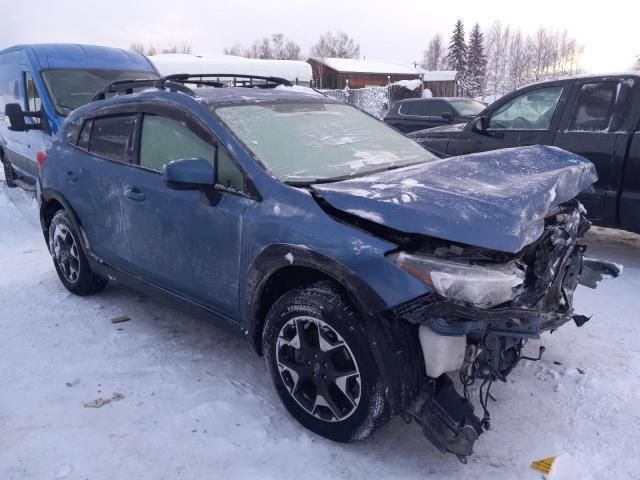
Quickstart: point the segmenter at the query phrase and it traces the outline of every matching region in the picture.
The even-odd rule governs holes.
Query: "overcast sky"
[[[399,1],[297,0],[239,0],[232,2],[209,0],[157,0],[141,2],[133,0],[90,1],[86,0],[1,0],[0,49],[17,43],[70,42],[99,44],[126,48],[133,42],[152,43],[161,47],[184,42],[190,44],[196,54],[217,54],[237,40],[247,47],[254,39],[280,31],[300,44],[305,54],[325,30],[343,30],[359,42],[362,54],[368,59],[410,63],[420,60],[425,47],[432,35],[440,31],[447,39],[457,18],[462,18],[468,31],[477,20],[485,31],[495,19],[530,33],[540,26],[556,29],[567,29],[585,48],[582,65],[590,72],[629,70],[640,49],[640,0],[603,2],[555,0],[517,1],[460,0],[452,1],[406,0]]]

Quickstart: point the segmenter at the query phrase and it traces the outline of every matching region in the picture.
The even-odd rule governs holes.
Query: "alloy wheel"
[[[327,323],[314,317],[300,316],[291,319],[284,324],[279,333],[276,345],[276,358],[280,376],[294,400],[305,410],[316,418],[328,422],[342,421],[351,416],[358,406],[361,396],[361,377],[355,357],[345,340]]]
[[[71,283],[77,283],[80,271],[80,262],[78,246],[76,240],[70,230],[65,225],[59,224],[55,226],[52,242],[52,254],[56,263],[65,279]]]

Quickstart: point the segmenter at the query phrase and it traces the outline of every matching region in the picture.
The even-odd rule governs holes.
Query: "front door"
[[[456,155],[514,147],[534,145],[552,145],[555,133],[561,114],[561,105],[568,95],[567,87],[560,85],[551,85],[524,92],[498,106],[487,115],[487,128],[485,132],[470,130],[470,142],[452,142],[447,154]]]
[[[130,262],[134,273],[161,287],[211,308],[228,317],[237,318],[239,305],[239,270],[241,251],[242,217],[245,208],[253,202],[244,193],[244,178],[240,170],[222,147],[218,145],[208,132],[197,125],[191,117],[175,112],[171,116],[148,114],[142,115],[137,161],[138,165],[127,176],[122,194],[131,252]],[[164,185],[161,170],[167,162],[185,158],[202,158],[214,164],[218,173],[220,199],[214,206],[201,191],[172,191]]]

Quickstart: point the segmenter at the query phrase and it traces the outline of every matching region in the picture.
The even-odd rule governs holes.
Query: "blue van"
[[[7,186],[19,185],[26,189],[34,188],[38,172],[38,161],[44,160],[46,150],[67,115],[76,108],[89,102],[96,92],[112,82],[123,79],[146,79],[159,77],[156,67],[142,54],[120,49],[98,46],[71,44],[39,44],[14,46],[0,51],[0,160],[3,165]]]

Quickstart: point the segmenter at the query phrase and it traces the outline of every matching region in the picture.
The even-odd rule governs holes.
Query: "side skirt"
[[[96,273],[102,276],[118,282],[153,298],[170,303],[177,308],[195,317],[214,322],[218,326],[231,334],[241,336],[248,340],[246,333],[241,327],[239,323],[231,318],[220,314],[204,306],[156,285],[150,283],[140,278],[98,261],[94,258],[88,256],[89,263],[92,270]]]

